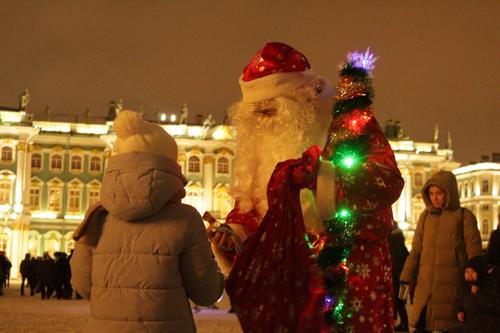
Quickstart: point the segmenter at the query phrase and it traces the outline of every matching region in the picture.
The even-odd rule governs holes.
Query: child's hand
[[[458,321],[463,322],[465,321],[465,313],[463,312],[459,312],[458,311],[457,316]]]
[[[473,285],[472,284],[471,289],[472,294],[476,294],[478,292],[479,288],[477,285]]]

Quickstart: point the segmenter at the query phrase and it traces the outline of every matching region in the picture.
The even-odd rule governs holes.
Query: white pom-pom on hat
[[[120,111],[113,123],[114,130],[117,136],[116,143],[116,149],[118,154],[133,152],[147,152],[159,154],[166,156],[176,161],[178,152],[175,140],[161,127],[153,123],[148,122],[142,119],[140,115],[136,112],[128,110]]]

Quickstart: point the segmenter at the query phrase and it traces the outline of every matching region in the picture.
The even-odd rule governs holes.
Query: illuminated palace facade
[[[33,121],[31,115],[25,111],[0,107],[0,248],[12,262],[11,276],[17,276],[20,262],[26,252],[39,257],[43,252],[70,251],[74,246],[72,233],[81,221],[88,207],[99,200],[101,182],[107,161],[112,154],[115,136],[112,130],[112,121],[96,124],[55,121]],[[224,218],[233,206],[233,201],[229,193],[233,162],[232,135],[230,126],[204,126],[169,124],[162,124],[163,128],[175,138],[179,149],[178,162],[188,181],[184,202],[193,205],[201,214],[208,210],[217,218]]]
[[[499,224],[500,202],[500,163],[486,162],[468,165],[458,168],[453,171],[457,178],[461,202],[462,206],[471,210],[477,218],[479,227],[483,241],[483,247],[487,246],[487,241],[491,233]]]
[[[29,113],[19,109],[0,108],[0,247],[12,262],[12,276],[17,276],[20,262],[26,252],[39,257],[43,252],[70,251],[74,246],[72,233],[82,219],[88,206],[99,200],[101,182],[107,161],[112,154],[115,137],[112,128],[112,120],[99,123],[52,121],[34,121]],[[188,181],[184,202],[192,205],[202,214],[207,211],[222,221],[235,203],[229,194],[232,179],[233,151],[233,132],[231,127],[224,125],[194,125],[162,123],[163,128],[175,138],[179,148],[178,162]],[[431,174],[441,169],[453,170],[460,165],[452,160],[452,149],[440,149],[438,143],[424,143],[414,142],[400,135],[392,136],[390,125],[385,128],[405,181],[403,193],[393,207],[394,217],[398,220],[410,240],[418,216],[424,208],[419,191]],[[494,168],[477,171],[462,168],[457,174],[463,184],[461,188],[467,194],[466,183],[472,184],[468,177],[475,177],[474,185],[467,185],[482,194],[485,177],[490,177],[492,193],[478,201],[479,196],[465,196],[463,200],[467,207],[472,207],[474,212],[481,213],[486,208],[478,208],[488,204],[490,212],[497,212],[499,199],[498,164]],[[498,221],[490,215],[487,226],[482,222],[483,236]]]

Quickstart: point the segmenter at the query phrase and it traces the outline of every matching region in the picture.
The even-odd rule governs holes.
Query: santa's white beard
[[[253,105],[242,103],[236,104],[230,112],[233,124],[236,130],[234,177],[233,195],[239,203],[241,211],[246,212],[256,208],[262,218],[267,210],[267,201],[266,192],[269,179],[277,163],[285,160],[300,158],[303,152],[313,144],[323,146],[330,117],[328,111],[322,111],[319,106],[309,101],[297,101],[289,98],[281,97],[275,99],[279,106],[277,111],[274,115],[266,116],[254,113],[255,109]]]

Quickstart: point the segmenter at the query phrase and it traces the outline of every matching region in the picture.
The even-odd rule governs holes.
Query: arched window
[[[11,202],[12,186],[12,182],[8,180],[1,180],[0,183],[0,204],[8,204]]]
[[[61,171],[62,169],[62,156],[58,154],[54,154],[51,158],[51,162],[50,167],[51,165],[51,170],[56,171]]]
[[[12,148],[8,146],[3,146],[1,152],[1,161],[4,162],[12,162],[13,158],[13,150]]]
[[[31,158],[31,166],[34,172],[35,171],[41,170],[42,166],[42,158],[41,154],[37,153],[34,153]]]
[[[234,206],[234,200],[229,193],[229,185],[225,184],[218,184],[214,189],[214,210],[220,212],[220,216],[224,220]]]
[[[90,171],[93,172],[100,172],[101,170],[101,160],[99,157],[95,157],[95,156],[91,158],[90,163]]]
[[[482,183],[482,191],[481,189],[482,194],[487,194],[489,191],[489,184],[488,180],[483,180]]]
[[[12,201],[13,183],[15,179],[15,175],[11,172],[5,170],[0,173],[0,204],[11,204]]]
[[[200,182],[190,182],[186,185],[185,189],[186,191],[186,195],[182,200],[183,203],[190,205],[194,207],[200,212],[204,211],[203,198],[203,189]]]
[[[71,163],[70,170],[73,171],[81,171],[82,169],[82,157],[80,156],[72,156],[71,159]]]
[[[79,212],[80,210],[81,194],[81,190],[78,188],[71,188],[69,190],[68,207],[68,211],[73,212]]]
[[[39,211],[40,209],[40,196],[41,188],[39,187],[30,187],[30,209],[33,211]]]
[[[62,192],[64,183],[60,180],[56,178],[55,178],[47,183],[48,187],[48,210],[54,212],[60,212],[62,208]]]
[[[40,243],[41,237],[42,237],[40,233],[34,230],[31,230],[28,235],[28,253],[35,257],[40,255],[41,254],[40,249]]]
[[[90,206],[94,204],[99,201],[100,197],[100,190],[98,189],[89,189],[88,192],[88,205]]]
[[[229,161],[227,158],[223,157],[222,157],[218,159],[217,164],[217,173],[222,174],[228,174],[229,172]]]
[[[188,172],[195,173],[200,173],[200,158],[196,156],[191,156],[188,161]]]
[[[45,251],[49,253],[49,255],[53,256],[55,252],[57,252],[61,250],[61,242],[62,236],[59,232],[53,231],[49,231],[51,232],[47,232],[44,236],[44,246],[45,244],[44,253]]]

